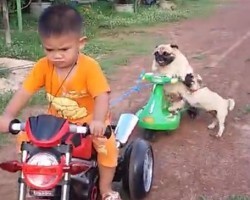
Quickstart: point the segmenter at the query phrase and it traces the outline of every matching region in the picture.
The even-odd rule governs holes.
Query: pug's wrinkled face
[[[188,74],[187,74],[184,81],[183,82],[191,91],[195,91],[200,89],[202,86],[202,79],[200,75],[199,74],[195,75],[191,73],[190,73]]]
[[[156,47],[154,52],[155,60],[158,64],[159,66],[163,67],[168,65],[173,62],[176,56],[175,53],[176,49],[178,49],[178,45],[168,44],[165,45],[163,44]]]

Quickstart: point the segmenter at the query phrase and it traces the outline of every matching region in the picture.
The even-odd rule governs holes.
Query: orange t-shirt
[[[94,98],[99,95],[105,92],[109,92],[110,88],[106,79],[98,63],[93,59],[80,53],[74,73],[65,80],[63,84],[56,72],[56,70],[52,63],[45,57],[39,60],[35,65],[23,84],[23,88],[30,93],[34,93],[40,89],[44,87],[49,105],[49,113],[61,117],[66,118],[72,122],[89,122],[92,118],[94,107]]]

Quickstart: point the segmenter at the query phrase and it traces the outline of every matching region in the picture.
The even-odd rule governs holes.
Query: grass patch
[[[0,113],[2,113],[7,105],[13,94],[13,92],[11,91],[7,91],[9,92],[6,92],[2,94],[0,94]]]
[[[250,200],[250,197],[248,196],[236,195],[232,195],[234,196],[230,196],[227,200]]]
[[[11,72],[9,68],[5,67],[0,65],[0,78],[7,78]]]
[[[104,71],[108,73],[115,71],[119,66],[126,65],[128,64],[130,58],[134,56],[145,55],[150,55],[152,50],[155,46],[155,45],[163,40],[162,36],[154,34],[138,33],[139,34],[133,33],[129,33],[123,35],[113,36],[112,40],[108,37],[97,39],[93,39],[86,47],[86,53],[89,54],[99,61]],[[100,48],[96,48],[96,51],[91,51],[91,47],[93,49],[94,45],[96,47],[102,47]]]
[[[250,200],[250,197],[249,196],[241,195],[233,195],[228,197],[227,196],[226,200]],[[200,196],[199,198],[198,196],[198,200],[209,200],[211,199],[204,196]]]
[[[6,134],[4,134],[0,133],[0,148],[4,146],[8,145],[11,138],[11,136],[14,137],[12,135]]]
[[[45,94],[44,90],[41,90],[34,95],[30,101],[29,100],[28,106],[37,105],[46,105],[47,103],[45,96]],[[14,93],[13,91],[10,91],[0,94],[0,114],[2,114],[8,103],[12,97]],[[8,143],[9,139],[9,136],[5,134],[1,134],[0,132],[0,146],[2,146],[2,144]]]
[[[34,60],[34,61],[38,59],[44,55],[40,40],[36,32],[32,30],[25,30],[21,33],[20,33],[16,31],[12,31],[11,35],[12,37],[12,46],[9,48],[5,46],[4,38],[2,36],[0,39],[0,48],[1,52],[0,53],[0,57],[9,57],[21,59]],[[1,34],[3,35],[3,33],[0,33]]]
[[[250,104],[245,105],[243,108],[239,108],[241,109],[239,110],[241,114],[245,114],[246,115],[250,113]]]
[[[46,98],[46,94],[44,90],[41,90],[37,92],[32,98],[29,102],[28,106],[41,105],[47,105],[48,103],[47,99]]]
[[[248,105],[250,104],[246,105],[245,109],[245,113],[250,113],[250,105]]]
[[[203,196],[199,196],[198,199],[199,200],[207,200],[207,198]]]
[[[194,55],[190,58],[197,60],[204,60],[205,59],[205,55],[201,53],[198,53]]]
[[[112,29],[122,27],[130,27],[134,25],[139,26],[139,25],[146,26],[154,25],[155,23],[168,22],[174,22],[179,20],[188,18],[194,16],[208,14],[211,10],[215,4],[215,0],[176,0],[177,10],[169,11],[161,9],[157,6],[140,6],[137,13],[119,13],[115,12],[112,8],[112,2],[100,1],[96,3],[86,6],[82,6],[77,9],[86,17],[87,26],[88,25],[95,29],[101,28],[104,29]],[[86,32],[89,33],[91,36],[91,32]]]
[[[10,91],[6,92],[2,94],[0,94],[0,113],[1,115],[4,110],[10,99],[11,99],[12,93],[13,92]],[[9,138],[8,135],[0,133],[0,146],[1,146],[9,142]]]
[[[117,68],[117,66],[127,64],[128,60],[131,56],[138,55],[142,55],[151,54],[151,50],[155,47],[155,45],[163,40],[162,36],[144,33],[133,33],[119,34],[115,33],[107,37],[94,38],[90,39],[85,48],[84,53],[93,57],[98,60],[105,71],[112,72],[111,68]],[[0,42],[0,49],[4,49],[0,52],[1,56],[16,57],[24,59],[32,60],[36,60],[43,56],[43,52],[38,36],[34,33],[30,35],[30,39],[25,41],[17,39],[12,46],[13,50],[11,51],[7,48]],[[17,36],[20,37],[16,32],[13,36]],[[29,43],[29,41],[33,41],[33,43]]]
[[[155,6],[147,7],[141,7],[138,13],[133,14],[127,13],[119,13],[114,12],[111,2],[101,1],[88,5],[78,7],[79,11],[84,15],[86,23],[86,35],[91,39],[85,51],[90,55],[97,54],[101,51],[101,54],[107,54],[111,52],[110,49],[117,48],[113,44],[113,38],[109,38],[109,42],[103,42],[97,39],[102,37],[101,32],[117,30],[126,27],[146,27],[164,22],[171,22],[176,21],[200,14],[204,15],[205,10],[209,10],[214,5],[213,0],[176,0],[178,6],[178,10],[170,11],[162,10]],[[16,16],[12,15],[10,19],[12,31],[12,39],[13,43],[11,48],[6,48],[3,37],[0,37],[0,57],[11,57],[32,60],[36,60],[44,55],[40,41],[36,31],[37,27],[37,20],[28,14],[23,14],[23,23],[24,31],[21,33],[17,31],[17,23]],[[129,44],[128,43],[125,47],[116,49],[117,51],[128,48]],[[139,42],[138,40],[137,44],[144,45],[144,39]],[[127,59],[121,59],[123,64]],[[105,63],[110,63],[107,61],[102,61]],[[130,36],[128,39],[133,40]],[[4,35],[1,31],[0,34]],[[139,54],[142,51],[138,51]]]
[[[227,199],[230,200],[250,200],[250,196],[234,195],[232,196],[231,196]]]
[[[45,95],[45,91],[43,90],[41,90],[38,92],[32,97],[27,106],[40,105],[46,105],[47,103],[47,101]],[[6,107],[8,103],[12,97],[14,93],[13,91],[7,91],[7,92],[0,94],[0,113],[2,113]]]

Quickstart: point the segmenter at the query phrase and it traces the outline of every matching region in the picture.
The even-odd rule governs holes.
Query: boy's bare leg
[[[102,165],[99,164],[99,169],[100,179],[99,183],[101,195],[106,194],[104,193],[112,192],[112,183],[114,175],[115,175],[116,167],[110,168],[112,167],[106,167]]]

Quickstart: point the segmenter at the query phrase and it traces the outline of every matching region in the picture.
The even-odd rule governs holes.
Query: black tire
[[[99,184],[98,169],[96,168],[91,168],[85,175],[88,181],[88,183],[83,184],[83,183],[76,181],[78,182],[73,182],[73,178],[71,184],[71,186],[72,184],[70,200],[98,200],[100,195],[99,186],[98,182]]]
[[[129,143],[131,144],[128,144],[125,150],[124,155],[124,159],[123,164],[124,162],[123,170],[124,168],[123,173],[124,173],[122,179],[122,185],[125,192],[129,194],[129,167],[131,154],[133,146],[133,142]]]
[[[89,178],[90,182],[88,192],[88,196],[87,200],[98,200],[100,195],[99,186],[99,177],[97,176],[98,170],[96,169],[94,169],[92,173],[89,174]]]
[[[100,196],[99,191],[98,184],[94,184],[91,188],[91,190],[89,192],[89,196],[88,200],[97,200],[101,198],[99,198]]]
[[[154,160],[153,151],[151,145],[146,141],[142,139],[139,138],[134,141],[132,150],[131,152],[129,168],[129,187],[130,199],[133,200],[138,200],[142,199],[150,192],[152,185],[153,178],[154,164]],[[147,167],[149,169],[146,171]]]

